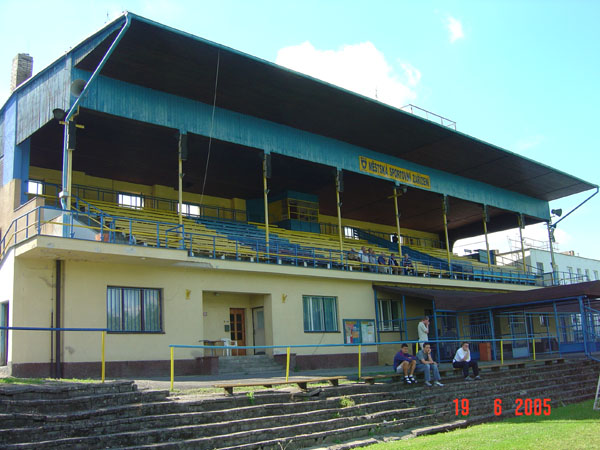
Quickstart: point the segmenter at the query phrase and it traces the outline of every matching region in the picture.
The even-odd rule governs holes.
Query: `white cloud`
[[[458,40],[464,38],[464,34],[463,27],[461,22],[455,18],[451,16],[449,16],[446,21],[446,26],[449,32],[450,36],[450,42],[453,43]]]
[[[418,69],[407,63],[401,63],[399,74],[389,65],[384,56],[371,42],[367,42],[351,45],[345,45],[336,50],[318,50],[309,41],[301,44],[280,49],[277,54],[276,63],[327,82],[378,100],[396,107],[401,107],[414,101],[417,96],[415,89],[420,81],[421,75]]]
[[[521,139],[516,142],[515,146],[515,150],[520,152],[528,150],[536,147],[540,145],[545,139],[543,135],[535,135],[533,136],[529,136]]]

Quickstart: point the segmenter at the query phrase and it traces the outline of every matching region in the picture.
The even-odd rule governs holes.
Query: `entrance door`
[[[4,366],[7,365],[8,336],[8,330],[0,330],[0,366]],[[8,303],[0,303],[0,326],[8,326]]]
[[[264,315],[264,307],[253,308],[253,326],[254,346],[265,346],[265,338]],[[255,349],[254,354],[265,354],[265,349]]]
[[[510,314],[509,318],[509,322],[511,333],[513,339],[522,338],[524,340],[516,340],[512,342],[512,354],[513,358],[529,357],[529,344],[527,328],[527,324],[524,315],[520,314]]]
[[[230,337],[231,341],[236,342],[238,346],[246,346],[245,314],[245,310],[243,309],[230,308]],[[233,350],[231,354],[235,356],[242,355],[246,355],[246,350]]]

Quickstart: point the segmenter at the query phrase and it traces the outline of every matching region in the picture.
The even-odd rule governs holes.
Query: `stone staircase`
[[[514,416],[515,399],[550,398],[553,407],[594,397],[600,364],[589,361],[568,361],[564,364],[549,366],[540,365],[524,369],[486,373],[483,381],[465,382],[459,378],[445,380],[446,386],[439,388],[428,388],[423,385],[411,386],[395,383],[368,385],[359,383],[325,388],[309,393],[267,391],[246,395],[198,397],[188,396],[168,398],[167,391],[138,391],[131,382],[45,386],[0,387],[0,447],[4,449],[98,449],[102,448],[159,449],[292,449],[332,445],[356,439],[371,440],[378,436],[408,433],[434,432],[465,425],[494,419],[494,399],[502,398],[503,416]],[[456,416],[453,399],[469,398],[470,409],[468,417]]]
[[[267,372],[280,372],[284,371],[284,368],[270,357],[265,355],[249,355],[245,356],[219,356],[219,375],[228,374],[239,374],[243,375],[248,374],[261,374]]]

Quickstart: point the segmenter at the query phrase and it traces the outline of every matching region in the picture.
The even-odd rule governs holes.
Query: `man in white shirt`
[[[472,367],[474,376],[476,380],[480,380],[478,365],[476,361],[472,361],[470,352],[469,347],[469,343],[463,342],[461,346],[457,351],[453,360],[453,368],[462,368],[465,381],[469,381],[473,379],[469,375],[469,367]]]
[[[426,316],[419,322],[418,327],[418,337],[420,342],[420,346],[422,350],[423,349],[424,343],[428,341],[429,325],[429,318],[430,317]]]

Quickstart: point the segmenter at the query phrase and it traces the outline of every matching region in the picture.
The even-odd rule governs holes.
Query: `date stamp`
[[[514,402],[514,412],[515,416],[549,416],[551,413],[551,406],[549,398],[537,398],[533,399],[529,398],[517,398]],[[454,399],[453,402],[456,416],[468,416],[469,414],[470,403],[468,398],[461,399]],[[502,399],[496,398],[494,401],[493,411],[496,416],[500,416],[503,411]]]

